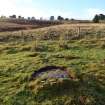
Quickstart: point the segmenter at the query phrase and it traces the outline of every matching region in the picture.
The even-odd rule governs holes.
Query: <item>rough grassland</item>
[[[83,30],[84,26],[83,27],[79,33],[74,31],[79,29],[73,28],[77,26],[73,26],[71,31],[71,26],[67,25],[68,26],[60,26],[50,27],[50,29],[45,28],[45,29],[26,31],[23,33],[29,33],[31,34],[25,34],[24,34],[24,38],[21,34],[17,41],[17,37],[12,37],[16,35],[12,33],[11,32],[11,37],[9,32],[9,38],[11,38],[12,39],[6,39],[8,36],[8,33],[1,33],[0,54],[0,105],[105,105],[105,35],[104,31],[105,27],[104,25],[90,25],[90,23],[88,27],[88,25],[85,26],[90,28],[89,29],[85,28],[85,31]],[[49,65],[64,66],[71,70],[71,71],[75,73],[76,77],[79,80],[75,81],[64,81],[66,82],[59,84],[57,81],[56,85],[51,86],[47,86],[46,88],[39,89],[40,87],[36,90],[32,90],[26,86],[30,83],[29,79],[32,73],[40,68]],[[45,39],[41,37],[37,39],[36,36],[41,35],[42,36],[47,34],[43,34],[43,32],[47,33],[48,36],[51,36],[53,31],[53,35],[57,34],[56,35],[57,39],[52,37],[47,39]],[[35,35],[35,38],[30,39],[24,39],[29,35],[30,38],[30,35]],[[70,37],[70,38],[66,40],[65,37],[67,35],[73,36],[71,35],[75,33],[75,37]],[[63,33],[61,32],[59,27],[62,27],[63,31]],[[17,34],[16,36],[18,36],[19,32],[13,32]],[[57,37],[58,34],[60,38]],[[34,80],[33,83],[34,85]]]

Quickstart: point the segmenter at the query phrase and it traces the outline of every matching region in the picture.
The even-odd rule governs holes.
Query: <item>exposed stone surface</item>
[[[32,80],[40,76],[41,77],[42,75],[43,79],[45,76],[46,80],[48,78],[70,78],[70,76],[65,67],[55,66],[47,66],[45,67],[44,67],[34,72],[31,76],[30,80]]]

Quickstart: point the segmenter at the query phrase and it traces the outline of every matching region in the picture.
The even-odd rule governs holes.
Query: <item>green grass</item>
[[[81,39],[65,41],[63,39],[59,41],[55,40],[45,40],[37,41],[37,46],[35,41],[22,42],[18,41],[16,42],[14,41],[4,42],[0,44],[0,105],[105,105],[105,58],[104,37],[103,35],[103,40],[100,38],[97,39],[93,38],[87,39],[87,37]],[[42,85],[38,84],[37,85],[35,81],[29,81],[30,78],[32,73],[40,68],[49,65],[64,66],[68,68],[70,71],[74,72],[77,79],[76,81],[74,80],[69,80],[71,81],[65,80],[60,82],[57,80],[53,80],[57,82],[55,83],[57,84],[47,83],[44,88]],[[34,85],[33,89],[28,87],[29,85],[30,84]],[[38,78],[38,81],[40,81],[40,78]]]

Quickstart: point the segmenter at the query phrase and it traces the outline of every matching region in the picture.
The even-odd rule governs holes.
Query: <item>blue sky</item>
[[[34,16],[37,18],[44,17],[42,18],[47,18],[51,16],[52,15],[54,15],[56,18],[59,14],[60,15],[64,17],[72,18],[83,19],[92,19],[95,14],[99,14],[101,13],[105,14],[105,0],[0,0],[0,15],[4,15],[8,16],[13,14],[25,16],[23,17]]]

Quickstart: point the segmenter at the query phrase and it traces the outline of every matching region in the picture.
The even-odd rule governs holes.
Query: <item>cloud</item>
[[[9,16],[14,14],[19,15],[26,17],[31,16],[29,17],[35,16],[37,18],[43,17],[48,19],[49,17],[53,15],[53,16],[57,17],[59,15],[63,16],[64,18],[69,17],[67,18],[83,19],[91,19],[93,18],[95,14],[101,14],[99,13],[105,14],[105,10],[96,8],[93,8],[83,9],[80,14],[78,10],[77,12],[75,11],[65,10],[65,8],[44,8],[42,4],[38,4],[37,6],[37,3],[39,3],[34,0],[0,0],[0,15],[2,15]]]
[[[0,0],[0,15],[5,15],[3,14],[11,15],[9,14],[14,13],[11,11],[14,11],[15,14],[16,10],[16,1],[18,0],[10,0],[12,1],[6,0]]]
[[[19,15],[21,15],[25,17],[31,16],[29,17],[34,16],[37,18],[44,17],[44,18],[48,18],[53,15],[56,17],[59,15],[63,16],[64,17],[71,17],[73,15],[72,12],[67,11],[59,9],[57,9],[57,10],[53,8],[54,9],[51,9],[39,7],[35,4],[35,0],[33,3],[33,0],[0,0],[0,15],[2,15],[9,16],[14,14]]]
[[[7,0],[0,0],[0,14],[8,13],[7,14],[10,12],[10,8],[12,10],[14,6],[13,3],[14,2],[10,2]],[[8,10],[8,11],[7,12],[7,10]]]
[[[0,0],[0,15],[2,15],[9,16],[14,14],[19,15],[21,15],[25,17],[30,16],[35,16],[40,17],[38,16],[42,16],[45,14],[39,9],[34,7],[33,4],[33,0]]]

